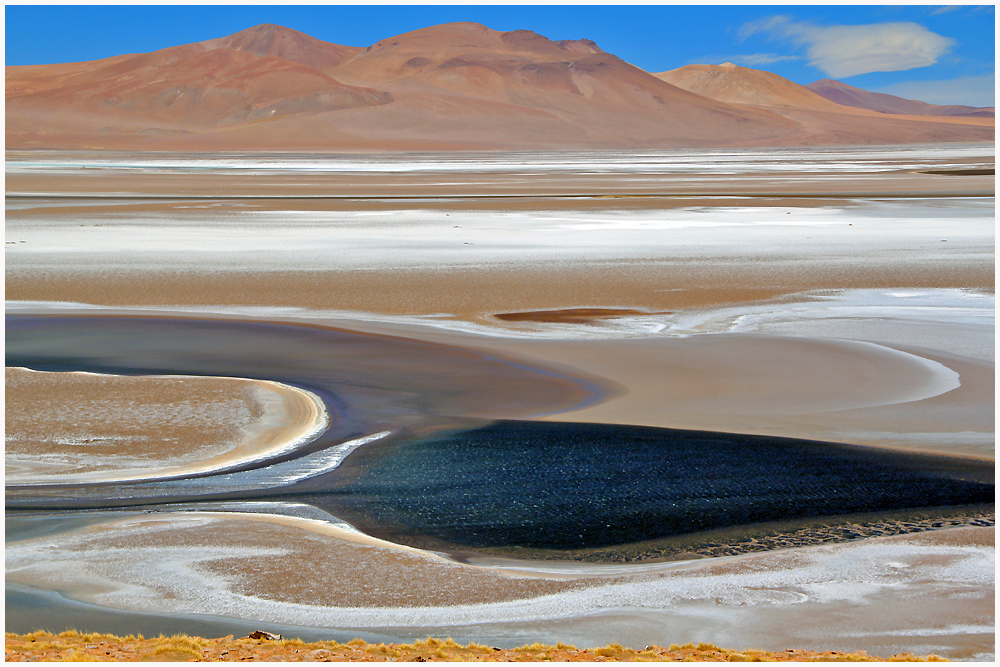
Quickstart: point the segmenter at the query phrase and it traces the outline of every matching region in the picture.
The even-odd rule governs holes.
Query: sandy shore
[[[5,478],[6,485],[30,485],[118,481],[173,477],[221,470],[252,461],[268,458],[311,441],[327,427],[328,415],[320,399],[312,393],[280,383],[232,378],[181,376],[132,377],[86,373],[50,373],[18,368],[5,368],[6,411]]]
[[[255,617],[264,622],[349,628],[405,628],[416,637],[426,628],[444,628],[453,637],[475,636],[516,641],[530,625],[546,640],[556,634],[573,643],[603,643],[610,636],[629,646],[699,637],[704,641],[777,650],[791,645],[822,650],[821,644],[885,654],[910,651],[980,659],[992,651],[992,626],[983,622],[992,612],[993,528],[964,528],[728,558],[634,566],[578,566],[554,576],[552,568],[520,566],[516,571],[451,563],[431,555],[358,538],[303,520],[268,516],[196,512],[127,518],[56,536],[7,543],[8,582],[36,582],[44,570],[48,587],[75,591],[73,596],[114,608],[212,614],[221,609],[234,616]],[[188,564],[180,570],[171,564],[182,554]],[[635,610],[622,616],[623,605]]]
[[[407,197],[425,201],[436,197],[473,200],[462,205],[476,207],[475,200],[487,200],[486,207],[507,207],[522,198],[571,198],[559,206],[576,207],[583,197],[700,197],[808,197],[992,196],[995,178],[988,175],[953,176],[926,172],[995,168],[993,143],[967,144],[752,150],[477,152],[448,154],[425,152],[366,154],[234,154],[217,156],[176,153],[144,154],[113,152],[6,151],[6,188],[8,195],[97,195],[112,200],[118,196],[209,197],[294,197],[347,198],[356,206],[359,198]]]
[[[602,389],[605,398],[573,410],[566,406],[519,414],[546,420],[638,425],[816,439],[993,459],[994,398],[992,348],[992,297],[958,293],[943,302],[962,304],[957,321],[948,322],[950,308],[920,296],[920,291],[903,292],[878,308],[850,306],[866,294],[838,293],[855,320],[878,329],[856,340],[824,333],[822,326],[843,326],[846,316],[811,321],[808,294],[793,302],[774,301],[770,307],[794,326],[820,326],[811,336],[776,335],[771,333],[695,333],[684,327],[680,335],[650,334],[657,329],[688,326],[668,314],[632,315],[620,320],[579,323],[526,323],[520,329],[499,320],[488,326],[449,320],[431,320],[335,318],[325,311],[295,310],[297,317],[276,317],[273,310],[258,311],[258,318],[340,328],[435,343],[582,380]],[[465,379],[466,400],[479,406],[473,414],[483,417],[507,417],[510,412],[498,385]],[[69,307],[44,308],[39,304],[25,308],[57,313],[157,314],[181,317],[204,312],[200,310],[85,309]],[[710,308],[698,321],[717,319]],[[10,312],[22,312],[22,305],[9,303]]]

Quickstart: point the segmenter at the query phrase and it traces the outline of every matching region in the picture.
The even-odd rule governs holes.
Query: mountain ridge
[[[916,115],[995,117],[995,107],[975,107],[964,105],[938,105],[867,90],[830,79],[822,79],[807,85],[806,88],[827,99],[842,105],[865,109],[882,113]]]
[[[751,104],[685,88],[629,64],[587,39],[554,41],[529,30],[495,31],[481,24],[460,22],[430,26],[378,41],[367,48],[333,44],[275,24],[262,24],[222,37],[140,54],[127,54],[90,62],[6,68],[7,148],[78,147],[172,150],[311,149],[379,150],[392,147],[410,149],[656,148],[885,143],[992,140],[992,120],[971,118],[887,120],[872,112],[839,105],[769,72],[754,75],[776,90],[768,104]],[[860,122],[858,114],[874,117]]]

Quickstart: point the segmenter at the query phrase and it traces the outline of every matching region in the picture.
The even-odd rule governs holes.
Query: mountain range
[[[803,87],[772,73],[732,65],[693,65],[653,75],[584,40],[553,41],[527,30],[500,32],[475,23],[452,23],[425,28],[386,39],[366,48],[331,44],[287,28],[265,23],[224,38],[82,63],[6,67],[6,144],[8,149],[237,150],[383,150],[647,148],[875,144],[994,140],[993,109],[941,107],[870,92],[827,80]]]

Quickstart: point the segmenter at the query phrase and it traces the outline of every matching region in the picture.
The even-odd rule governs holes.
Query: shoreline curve
[[[27,474],[12,473],[9,466],[5,478],[5,486],[41,487],[54,485],[161,480],[222,471],[288,453],[314,440],[324,433],[330,424],[330,416],[322,400],[313,392],[276,381],[218,376],[164,375],[132,376],[81,371],[63,372],[40,371],[24,367],[15,367],[33,373],[78,377],[95,376],[101,378],[146,378],[152,380],[172,379],[187,382],[239,382],[248,387],[261,412],[260,416],[244,428],[237,444],[227,451],[196,461],[163,467],[107,469],[73,473]],[[30,462],[24,466],[30,468]]]

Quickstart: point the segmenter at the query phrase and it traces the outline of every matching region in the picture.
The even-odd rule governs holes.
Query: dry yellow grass
[[[919,661],[942,661],[938,656],[917,657],[910,654],[895,655],[886,659],[865,654],[830,651],[819,652],[789,649],[777,652],[750,649],[739,651],[724,649],[708,643],[647,647],[642,650],[631,649],[615,643],[600,648],[582,649],[560,643],[554,646],[538,643],[507,649],[473,643],[463,646],[450,639],[427,638],[408,644],[369,644],[358,638],[344,644],[333,641],[307,642],[297,639],[271,640],[227,637],[214,639],[178,635],[145,639],[142,635],[121,637],[96,633],[84,634],[69,630],[58,635],[39,631],[23,635],[7,633],[5,639],[5,661],[243,661],[247,660],[323,662],[338,661],[458,661],[471,662],[494,661],[628,661],[632,662],[675,661],[752,662],[771,661],[826,662]]]

